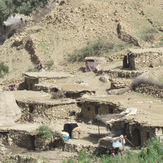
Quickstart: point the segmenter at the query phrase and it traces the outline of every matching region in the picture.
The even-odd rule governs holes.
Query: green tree
[[[37,9],[36,8],[40,7],[44,7],[49,1],[50,0],[0,0],[0,26],[4,20],[6,20],[9,15],[13,13],[18,13],[28,15],[33,11]]]

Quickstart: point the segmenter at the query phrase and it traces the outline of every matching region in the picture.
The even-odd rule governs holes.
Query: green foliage
[[[106,38],[98,38],[98,40],[93,42],[92,40],[92,42],[88,41],[86,47],[83,48],[78,50],[79,49],[75,49],[73,53],[74,54],[68,54],[68,59],[70,62],[81,61],[86,57],[93,56],[99,56],[103,54],[110,54],[110,53],[119,51],[124,49],[129,45],[125,43],[123,44],[116,44],[107,40]]]
[[[32,72],[39,72],[39,69],[37,68],[33,68],[35,69],[30,69],[27,71]]]
[[[49,70],[50,70],[54,63],[54,61],[52,60],[48,60],[45,64],[48,69]]]
[[[94,162],[94,163],[98,162],[103,163],[120,163],[118,162],[127,163],[163,163],[163,148],[162,146],[163,144],[161,144],[158,138],[154,137],[152,139],[148,141],[146,145],[142,150],[142,151],[138,153],[139,152],[130,151],[125,155],[123,156],[119,155],[119,157],[113,157],[107,154],[103,155],[98,158],[97,157],[93,157],[90,155],[84,150],[83,150],[78,154],[78,163],[90,163]],[[66,162],[65,159],[63,163],[72,163],[77,162],[71,158]]]
[[[1,25],[3,21],[6,20],[9,15],[13,13],[18,13],[28,15],[37,8],[39,7],[43,7],[47,4],[49,0],[0,0],[0,23]]]
[[[39,127],[39,134],[43,135],[45,137],[43,138],[49,139],[47,138],[52,138],[53,135],[52,132],[48,126],[44,125],[43,125]]]
[[[9,72],[9,67],[4,64],[5,63],[0,63],[0,78],[1,78]]]

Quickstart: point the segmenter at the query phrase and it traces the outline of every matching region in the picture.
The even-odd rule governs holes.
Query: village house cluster
[[[130,49],[124,57],[121,57],[121,60],[114,64],[106,59],[105,58],[91,57],[85,59],[85,72],[81,72],[80,74],[72,74],[64,72],[27,72],[23,74],[24,80],[20,84],[15,83],[17,86],[17,90],[11,92],[15,96],[16,103],[21,111],[21,116],[16,120],[16,125],[8,127],[0,127],[0,134],[3,143],[7,139],[9,145],[14,144],[32,150],[49,150],[55,148],[61,148],[65,151],[73,152],[75,151],[79,151],[83,148],[94,152],[99,148],[114,148],[124,150],[128,147],[135,148],[139,148],[145,144],[147,140],[155,136],[159,137],[161,142],[163,135],[163,121],[162,117],[163,111],[163,104],[161,100],[162,96],[162,85],[158,84],[158,82],[147,82],[143,79],[149,79],[151,64],[153,68],[157,67],[157,71],[161,70],[158,66],[162,64],[161,60],[158,64],[153,65],[153,60],[148,59],[148,63],[142,64],[147,57],[150,58],[153,52],[158,59],[163,53],[163,49],[134,50]],[[37,129],[42,124],[50,124],[55,134],[52,140],[42,140]],[[62,142],[57,134],[61,134],[64,131],[70,131],[71,136],[68,142]],[[126,139],[126,144],[122,143],[116,144],[121,139]],[[76,130],[68,128],[74,126],[78,129]],[[156,91],[159,98],[155,98],[152,96],[156,96]],[[144,95],[142,93],[147,90]]]

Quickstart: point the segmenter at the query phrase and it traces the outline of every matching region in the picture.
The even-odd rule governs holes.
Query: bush
[[[150,28],[145,31],[144,32],[143,36],[142,34],[142,39],[147,42],[152,42],[154,39],[155,34],[159,32],[154,28]]]
[[[53,135],[52,132],[48,126],[44,125],[43,125],[39,127],[39,134],[43,135],[45,137],[43,138],[49,139],[47,138],[52,138]]]
[[[67,55],[69,56],[69,59],[68,59],[70,62],[81,61],[86,57],[91,56],[99,56],[103,53],[107,53],[113,49],[114,47],[114,43],[112,43],[108,41],[104,38],[99,38],[97,41],[93,42],[88,41],[86,47],[79,50],[75,49],[72,55],[71,54]]]
[[[0,63],[0,78],[1,78],[9,72],[9,67],[4,64],[5,63]]]
[[[48,69],[49,70],[50,70],[54,63],[54,61],[52,60],[50,60],[45,63],[45,64]]]

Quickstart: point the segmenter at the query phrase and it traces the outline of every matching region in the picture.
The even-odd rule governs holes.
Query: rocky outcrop
[[[135,37],[129,29],[126,24],[122,23],[119,23],[117,27],[117,29],[118,37],[122,40],[126,42],[128,42],[134,44],[136,46],[140,46],[140,44],[138,38]]]
[[[17,121],[21,116],[21,111],[17,104],[16,103],[15,99],[12,93],[10,92],[2,92],[4,93],[0,93],[0,117],[1,121],[0,122],[0,126],[6,125],[10,125],[15,123],[15,121]]]

